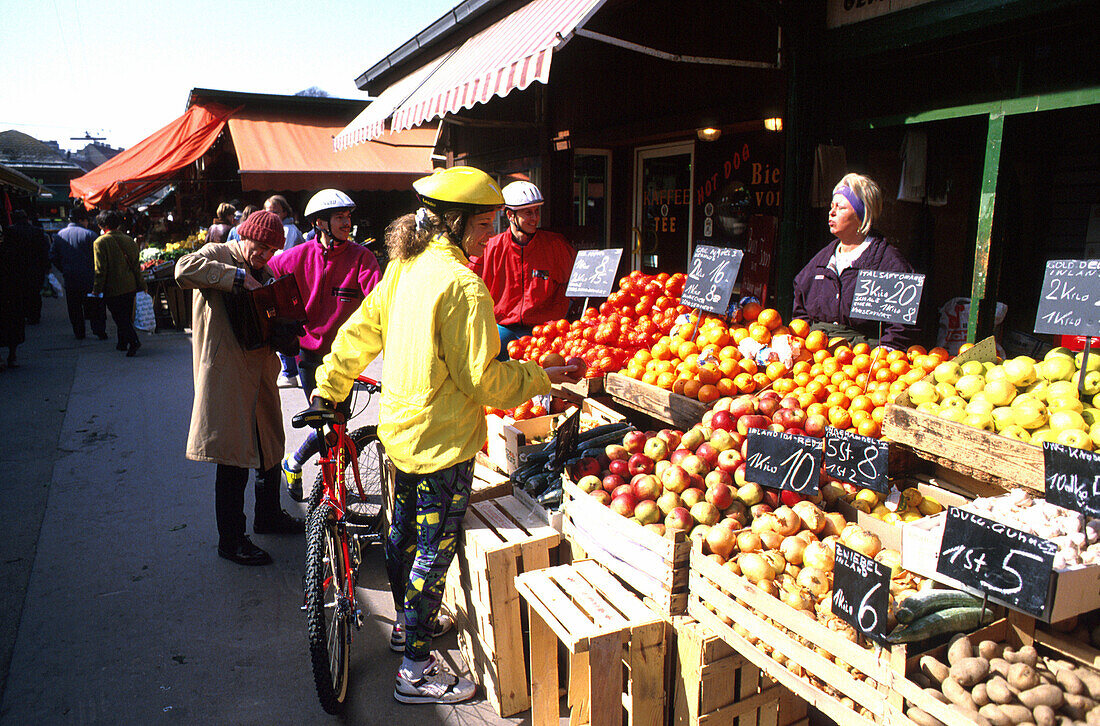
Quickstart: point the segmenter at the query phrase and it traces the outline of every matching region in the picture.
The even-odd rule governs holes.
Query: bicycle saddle
[[[321,398],[315,397],[308,408],[292,416],[292,424],[294,428],[310,427],[319,429],[327,425],[344,423],[345,417],[343,413],[335,410],[332,403]]]

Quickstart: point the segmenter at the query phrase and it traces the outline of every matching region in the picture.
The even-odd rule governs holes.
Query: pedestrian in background
[[[240,215],[240,218],[238,223],[229,233],[226,241],[235,241],[240,239],[239,230],[240,224],[246,221],[250,215],[261,208],[251,204],[246,206]]]
[[[32,224],[25,210],[18,209],[12,212],[13,224],[8,229],[6,235],[18,260],[15,283],[22,300],[21,310],[27,324],[35,325],[40,321],[42,302],[42,290],[49,267],[49,238],[41,228]]]
[[[0,346],[8,347],[7,368],[17,367],[16,354],[17,346],[25,341],[25,297],[22,289],[25,284],[23,275],[25,260],[24,250],[14,243],[10,227],[6,228],[0,227]],[[17,218],[19,209],[12,215]],[[5,367],[0,363],[0,371]]]
[[[302,243],[304,239],[294,220],[294,212],[286,198],[281,195],[272,195],[265,201],[264,210],[276,214],[281,221],[284,232],[284,244],[282,250],[287,251]],[[280,387],[287,387],[294,388],[299,386],[297,359],[278,353],[282,368],[277,384]]]
[[[187,459],[217,464],[215,483],[215,505],[218,535],[218,556],[242,565],[266,565],[272,561],[269,554],[251,541],[246,534],[244,495],[250,469],[256,470],[254,532],[258,534],[302,533],[305,525],[280,507],[280,463],[285,443],[280,396],[275,382],[279,365],[268,346],[246,351],[237,339],[226,308],[225,295],[256,289],[273,277],[267,261],[282,248],[283,234],[278,216],[258,210],[240,225],[240,241],[208,244],[178,260],[174,275],[181,288],[198,290],[193,299],[193,370],[195,394],[186,451]]]
[[[88,228],[90,214],[81,206],[75,206],[69,214],[69,224],[54,236],[49,259],[62,272],[69,319],[76,339],[85,339],[85,321],[89,322],[92,333],[101,340],[106,340],[106,312],[101,299],[88,296],[92,292],[94,277],[93,248],[97,233]]]
[[[227,241],[228,235],[235,223],[235,217],[237,210],[231,204],[222,202],[218,207],[212,225],[208,228],[206,236],[206,242],[221,243]]]
[[[138,291],[146,291],[146,285],[139,264],[139,252],[136,244],[130,236],[117,231],[123,219],[118,211],[108,210],[97,215],[97,223],[103,232],[93,243],[94,275],[92,295],[102,299],[110,312],[117,329],[117,350],[126,351],[126,357],[133,357],[141,346],[133,321],[135,296]]]

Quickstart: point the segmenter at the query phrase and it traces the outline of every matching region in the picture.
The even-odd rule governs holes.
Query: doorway
[[[635,152],[635,185],[634,246],[632,260],[634,268],[650,272],[659,270],[672,273],[686,271],[692,250],[691,242],[694,142],[681,143],[639,148]]]

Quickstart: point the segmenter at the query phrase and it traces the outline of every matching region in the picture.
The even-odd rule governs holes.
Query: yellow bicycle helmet
[[[473,167],[465,166],[457,166],[446,169],[438,170],[433,174],[414,181],[413,186],[423,205],[438,215],[452,208],[475,214],[498,210],[504,203],[504,198],[499,185],[486,173]]]

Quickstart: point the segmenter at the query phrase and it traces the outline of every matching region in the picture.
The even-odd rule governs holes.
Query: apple
[[[630,453],[621,444],[611,444],[606,446],[604,452],[610,461],[621,460],[625,461],[630,458]]]
[[[933,372],[934,379],[939,383],[947,383],[952,385],[962,377],[961,368],[959,363],[952,361],[945,361],[937,365]]]
[[[704,486],[708,489],[716,485],[721,484],[728,486],[733,486],[734,482],[732,475],[720,469],[715,469],[708,473],[704,478]]]
[[[749,509],[752,519],[757,519],[765,514],[773,511],[772,507],[764,502],[760,502],[750,507]]]
[[[627,452],[634,454],[642,452],[644,448],[647,437],[645,433],[640,431],[630,431],[624,436],[623,445]]]
[[[732,553],[736,545],[736,541],[732,527],[725,523],[731,520],[722,520],[710,528],[706,537],[707,544],[713,554],[717,554],[724,558],[728,558]]]
[[[703,475],[692,473],[688,473],[691,480],[690,486],[702,490],[705,488],[705,484]]]
[[[732,476],[738,465],[743,462],[743,459],[738,451],[733,448],[720,452],[717,464],[718,468]]]
[[[617,475],[624,478],[630,475],[629,465],[627,460],[615,459],[609,462],[608,469],[609,473]]]
[[[804,429],[808,416],[801,408],[794,409],[790,408],[782,408],[773,415],[773,422],[781,424],[786,428]]]
[[[984,375],[986,370],[982,361],[972,360],[960,364],[960,371],[962,376],[971,375]]]
[[[801,405],[796,396],[788,395],[780,399],[780,405],[782,408],[795,409],[801,409]]]
[[[786,490],[782,490],[780,493],[780,502],[784,505],[792,507],[806,498],[792,491]]]
[[[684,506],[689,508],[701,501],[705,501],[705,495],[701,488],[690,487],[681,494],[681,500]]]
[[[666,529],[664,524],[660,522],[644,525],[645,528],[655,533],[659,536],[664,537],[666,532]]]
[[[743,435],[747,435],[748,431],[753,428],[766,428],[771,422],[767,416],[757,414],[743,416],[737,420],[737,431]]]
[[[654,474],[660,479],[663,473],[668,467],[672,465],[670,461],[665,459],[655,463],[654,468]]]
[[[688,488],[691,482],[691,478],[688,472],[679,465],[672,464],[665,471],[661,478],[664,488],[669,491],[678,494]]]
[[[1072,410],[1060,410],[1050,414],[1048,420],[1048,424],[1051,429],[1057,432],[1068,429],[1073,429],[1086,431],[1088,428],[1081,414]]]
[[[922,379],[911,384],[908,390],[908,395],[910,400],[914,405],[918,405],[922,403],[934,403],[938,401],[938,394],[933,384]]]
[[[754,482],[749,482],[737,488],[736,498],[750,508],[762,502],[764,498],[764,488],[760,485]]]
[[[622,516],[628,518],[633,516],[636,505],[636,500],[633,494],[624,493],[617,496],[613,497],[610,506],[611,509]]]
[[[1016,394],[1016,388],[1011,382],[1006,379],[997,379],[999,380],[988,381],[983,390],[987,398],[995,407],[1010,405]]]
[[[666,489],[657,499],[656,503],[662,512],[667,515],[671,510],[682,506],[682,501],[679,495],[675,492]]]
[[[655,501],[663,490],[663,486],[656,476],[652,475],[644,475],[641,479],[633,483],[633,493],[638,500],[648,500]]]
[[[742,457],[742,460],[735,469],[734,474],[734,478],[735,482],[738,487],[744,486],[749,483],[747,479],[747,463]]]
[[[728,410],[735,420],[745,415],[757,414],[756,402],[751,394],[744,394],[734,398],[730,405]]]
[[[964,399],[969,400],[977,393],[983,390],[986,384],[985,376],[979,375],[962,375],[954,384],[957,393]]]
[[[636,503],[633,515],[642,525],[658,524],[664,516],[660,509],[654,501],[644,500]]]
[[[777,509],[780,505],[780,501],[779,490],[768,487],[763,487],[763,497],[762,501],[767,504],[773,509]]]
[[[709,527],[715,525],[719,521],[720,515],[719,510],[711,503],[707,501],[699,501],[690,508],[689,513],[698,523]]]
[[[681,463],[682,468],[690,474],[697,474],[701,476],[706,474],[710,468],[706,461],[697,454],[693,454],[684,458]]]
[[[701,422],[702,427],[709,429],[713,428],[711,424],[715,411],[711,408],[704,412],[701,418]]]
[[[1062,380],[1069,381],[1077,371],[1077,367],[1072,357],[1065,355],[1049,356],[1044,361],[1037,366],[1039,375],[1046,380],[1053,382]]]
[[[591,492],[591,496],[605,506],[608,506],[612,500],[610,493],[602,489]]]
[[[603,478],[601,483],[602,487],[605,491],[611,492],[626,483],[626,482],[622,476],[615,474],[608,474]]]
[[[767,398],[762,398],[758,402],[757,407],[760,415],[771,417],[780,407],[778,398],[769,397]]]
[[[1100,356],[1096,356],[1095,350],[1090,350],[1086,371],[1100,371]],[[1083,351],[1074,356],[1075,365],[1079,370],[1083,368],[1084,356]],[[1030,360],[1032,359],[1021,356],[1023,358]]]
[[[1016,412],[1015,423],[1029,430],[1037,428],[1045,424],[1048,417],[1048,409],[1044,403],[1028,394],[1026,394],[1015,399],[1010,407]]]
[[[804,426],[804,430],[805,434],[816,438],[823,438],[826,426],[828,425],[828,421],[825,415],[821,414],[812,414],[807,416]]]
[[[620,486],[610,492],[612,499],[614,499],[621,495],[627,494],[635,499],[633,485],[628,483]]]
[[[706,500],[720,510],[724,511],[730,507],[734,501],[734,494],[730,485],[722,481],[711,486],[709,486],[705,494]]]
[[[585,476],[592,475],[598,475],[601,470],[599,463],[594,457],[583,457],[577,461],[573,468],[573,474],[575,481]]]
[[[642,474],[651,474],[654,469],[654,461],[647,455],[640,453],[636,453],[628,460],[628,468],[631,475]]]
[[[685,448],[676,448],[671,454],[669,459],[672,464],[681,464],[684,458],[693,454],[693,451]]]
[[[669,451],[667,442],[656,436],[647,440],[643,448],[643,453],[647,456],[654,462],[660,461],[667,458]]]
[[[599,477],[595,475],[586,475],[577,481],[577,486],[583,491],[590,494],[600,488],[601,488],[602,483]]]
[[[717,429],[713,431],[708,444],[720,453],[734,447],[734,440],[729,431],[722,429]],[[1100,378],[1100,372],[1096,375]]]
[[[736,426],[736,418],[728,411],[717,411],[711,419],[710,426],[715,431],[719,430],[724,431],[735,430]]]
[[[1055,441],[1061,444],[1087,450],[1092,450],[1093,443],[1089,433],[1083,430],[1075,429],[1063,429],[1057,433]]]
[[[718,457],[720,450],[716,448],[708,442],[703,442],[696,450],[694,454],[705,461],[709,470],[716,466]]]
[[[682,436],[682,432],[666,428],[659,431],[656,436],[665,442],[670,452],[675,450],[679,447]]]
[[[676,507],[667,513],[664,522],[666,529],[678,529],[687,532],[694,526],[694,521],[688,509],[681,507]]]
[[[1031,358],[1026,356],[1019,356],[1006,361],[1003,366],[1007,380],[1017,387],[1026,387],[1036,382],[1038,375],[1035,365],[1035,361]]]
[[[699,427],[693,427],[682,436],[679,447],[693,451],[707,439]]]

